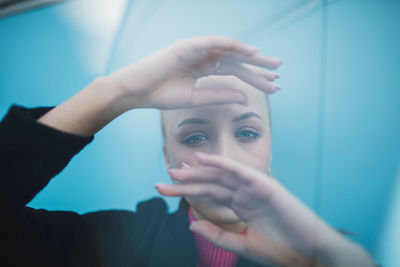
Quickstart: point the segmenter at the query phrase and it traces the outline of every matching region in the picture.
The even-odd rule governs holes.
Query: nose
[[[225,157],[231,158],[235,158],[235,143],[233,139],[227,134],[221,134],[218,138],[216,143],[212,150],[213,150],[212,153],[218,155]]]

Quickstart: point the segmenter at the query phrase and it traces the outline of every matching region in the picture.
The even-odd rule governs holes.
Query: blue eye
[[[259,134],[254,131],[248,130],[241,130],[243,131],[239,131],[236,135],[236,137],[241,138],[251,139],[259,137]]]
[[[206,136],[202,135],[195,135],[193,136],[192,136],[188,138],[183,141],[185,144],[192,145],[198,144],[207,140],[209,139]]]

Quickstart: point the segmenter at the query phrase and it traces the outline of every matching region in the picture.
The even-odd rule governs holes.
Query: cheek
[[[181,166],[182,162],[184,162],[190,166],[194,166],[197,164],[197,160],[195,158],[194,151],[192,150],[182,148],[180,144],[176,144],[171,142],[167,142],[167,144],[168,156],[171,163],[172,167],[179,168],[183,167]]]
[[[234,139],[230,141],[235,143],[231,143],[229,151],[227,156],[231,158],[241,162],[251,167],[264,172],[268,169],[271,150],[270,149],[271,142],[269,136],[261,138],[255,142],[251,143],[242,143]],[[191,166],[197,166],[197,161],[194,155],[194,151],[199,150],[208,153],[214,153],[211,151],[207,151],[213,149],[207,149],[204,147],[200,147],[196,149],[182,147],[182,145],[174,142],[167,142],[167,147],[169,159],[173,167],[179,168],[183,167],[181,165],[182,161]],[[212,146],[216,146],[218,144],[209,144]]]
[[[269,138],[263,138],[258,141],[253,143],[238,145],[238,151],[235,152],[233,156],[234,159],[243,163],[253,168],[261,171],[266,172],[269,166],[270,162],[270,157],[271,151]]]

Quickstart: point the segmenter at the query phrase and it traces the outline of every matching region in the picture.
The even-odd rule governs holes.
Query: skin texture
[[[98,78],[78,93],[39,118],[38,122],[53,128],[76,135],[91,136],[124,112],[139,108],[155,108],[165,110],[190,108],[193,116],[206,116],[210,121],[210,142],[200,149],[207,154],[200,155],[173,138],[178,121],[174,120],[173,111],[167,115],[167,144],[165,149],[167,164],[179,168],[169,169],[169,175],[179,184],[155,185],[163,196],[185,196],[193,207],[197,207],[196,217],[204,219],[191,226],[192,230],[201,234],[217,245],[263,264],[272,262],[278,266],[310,266],[310,261],[317,261],[315,266],[322,266],[319,262],[332,266],[374,266],[373,261],[363,249],[340,235],[274,179],[264,174],[270,160],[270,139],[267,121],[262,122],[264,134],[258,141],[245,143],[239,141],[236,134],[238,125],[232,123],[232,117],[253,109],[263,120],[267,117],[264,93],[272,94],[281,88],[273,81],[280,76],[265,69],[277,69],[283,60],[265,56],[252,47],[226,37],[216,36],[204,36],[179,41],[109,75]],[[213,75],[226,77],[234,76],[244,84],[215,82],[211,79],[203,81],[198,80]],[[176,112],[176,118],[184,119],[189,111]],[[176,165],[183,161],[194,166],[183,169]],[[246,226],[249,233],[244,236],[238,234]]]
[[[120,69],[107,76],[98,78],[81,91],[40,118],[39,122],[70,133],[85,136],[89,136],[96,133],[111,121],[126,111],[139,108],[175,109],[229,103],[235,103],[246,104],[246,97],[241,91],[234,88],[213,88],[203,89],[195,86],[198,78],[214,75],[234,75],[245,82],[254,86],[259,90],[266,93],[273,93],[280,89],[279,85],[273,82],[279,75],[262,69],[263,68],[276,69],[283,61],[279,59],[268,57],[259,53],[257,49],[226,37],[216,36],[203,36],[178,41],[152,54],[133,64]]]
[[[271,140],[269,124],[268,104],[264,93],[233,76],[210,76],[197,81],[200,88],[236,88],[245,93],[248,101],[248,106],[236,104],[217,105],[187,109],[163,111],[163,120],[166,137],[164,148],[164,154],[167,167],[183,167],[182,162],[190,166],[197,166],[194,151],[200,151],[234,159],[263,172],[269,167],[271,158]],[[246,226],[229,207],[222,206],[207,198],[186,197],[197,219],[207,219],[230,231],[240,232],[244,230]],[[178,127],[180,123],[192,118],[201,119],[208,123],[201,123],[189,122]],[[251,116],[234,122],[235,118],[252,112],[258,116]]]
[[[198,221],[191,228],[222,247],[242,255],[248,254],[261,263],[273,264],[279,266],[325,266],[322,261],[326,261],[318,250],[320,240],[330,239],[336,235],[335,231],[320,219],[274,179],[265,174],[271,160],[271,141],[268,103],[264,93],[233,76],[209,76],[199,80],[197,85],[202,88],[233,88],[241,90],[246,96],[248,105],[228,104],[163,111],[163,127],[165,135],[164,158],[171,177],[178,185],[158,185],[157,189],[165,196],[184,196]],[[240,120],[236,119],[245,114],[255,114]],[[320,234],[317,239],[315,229],[321,229]],[[247,235],[234,234],[247,230]],[[260,238],[260,232],[264,232],[262,236],[269,238]],[[201,157],[198,152],[207,153]],[[211,154],[214,158],[206,158]],[[267,250],[257,250],[261,247]]]

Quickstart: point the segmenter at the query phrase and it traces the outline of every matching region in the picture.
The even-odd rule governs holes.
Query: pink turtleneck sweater
[[[231,252],[225,250],[214,245],[203,237],[197,233],[193,232],[195,240],[198,259],[197,262],[197,267],[235,267],[238,259],[237,255]],[[196,220],[194,216],[191,208],[189,208],[189,222],[191,223]]]

